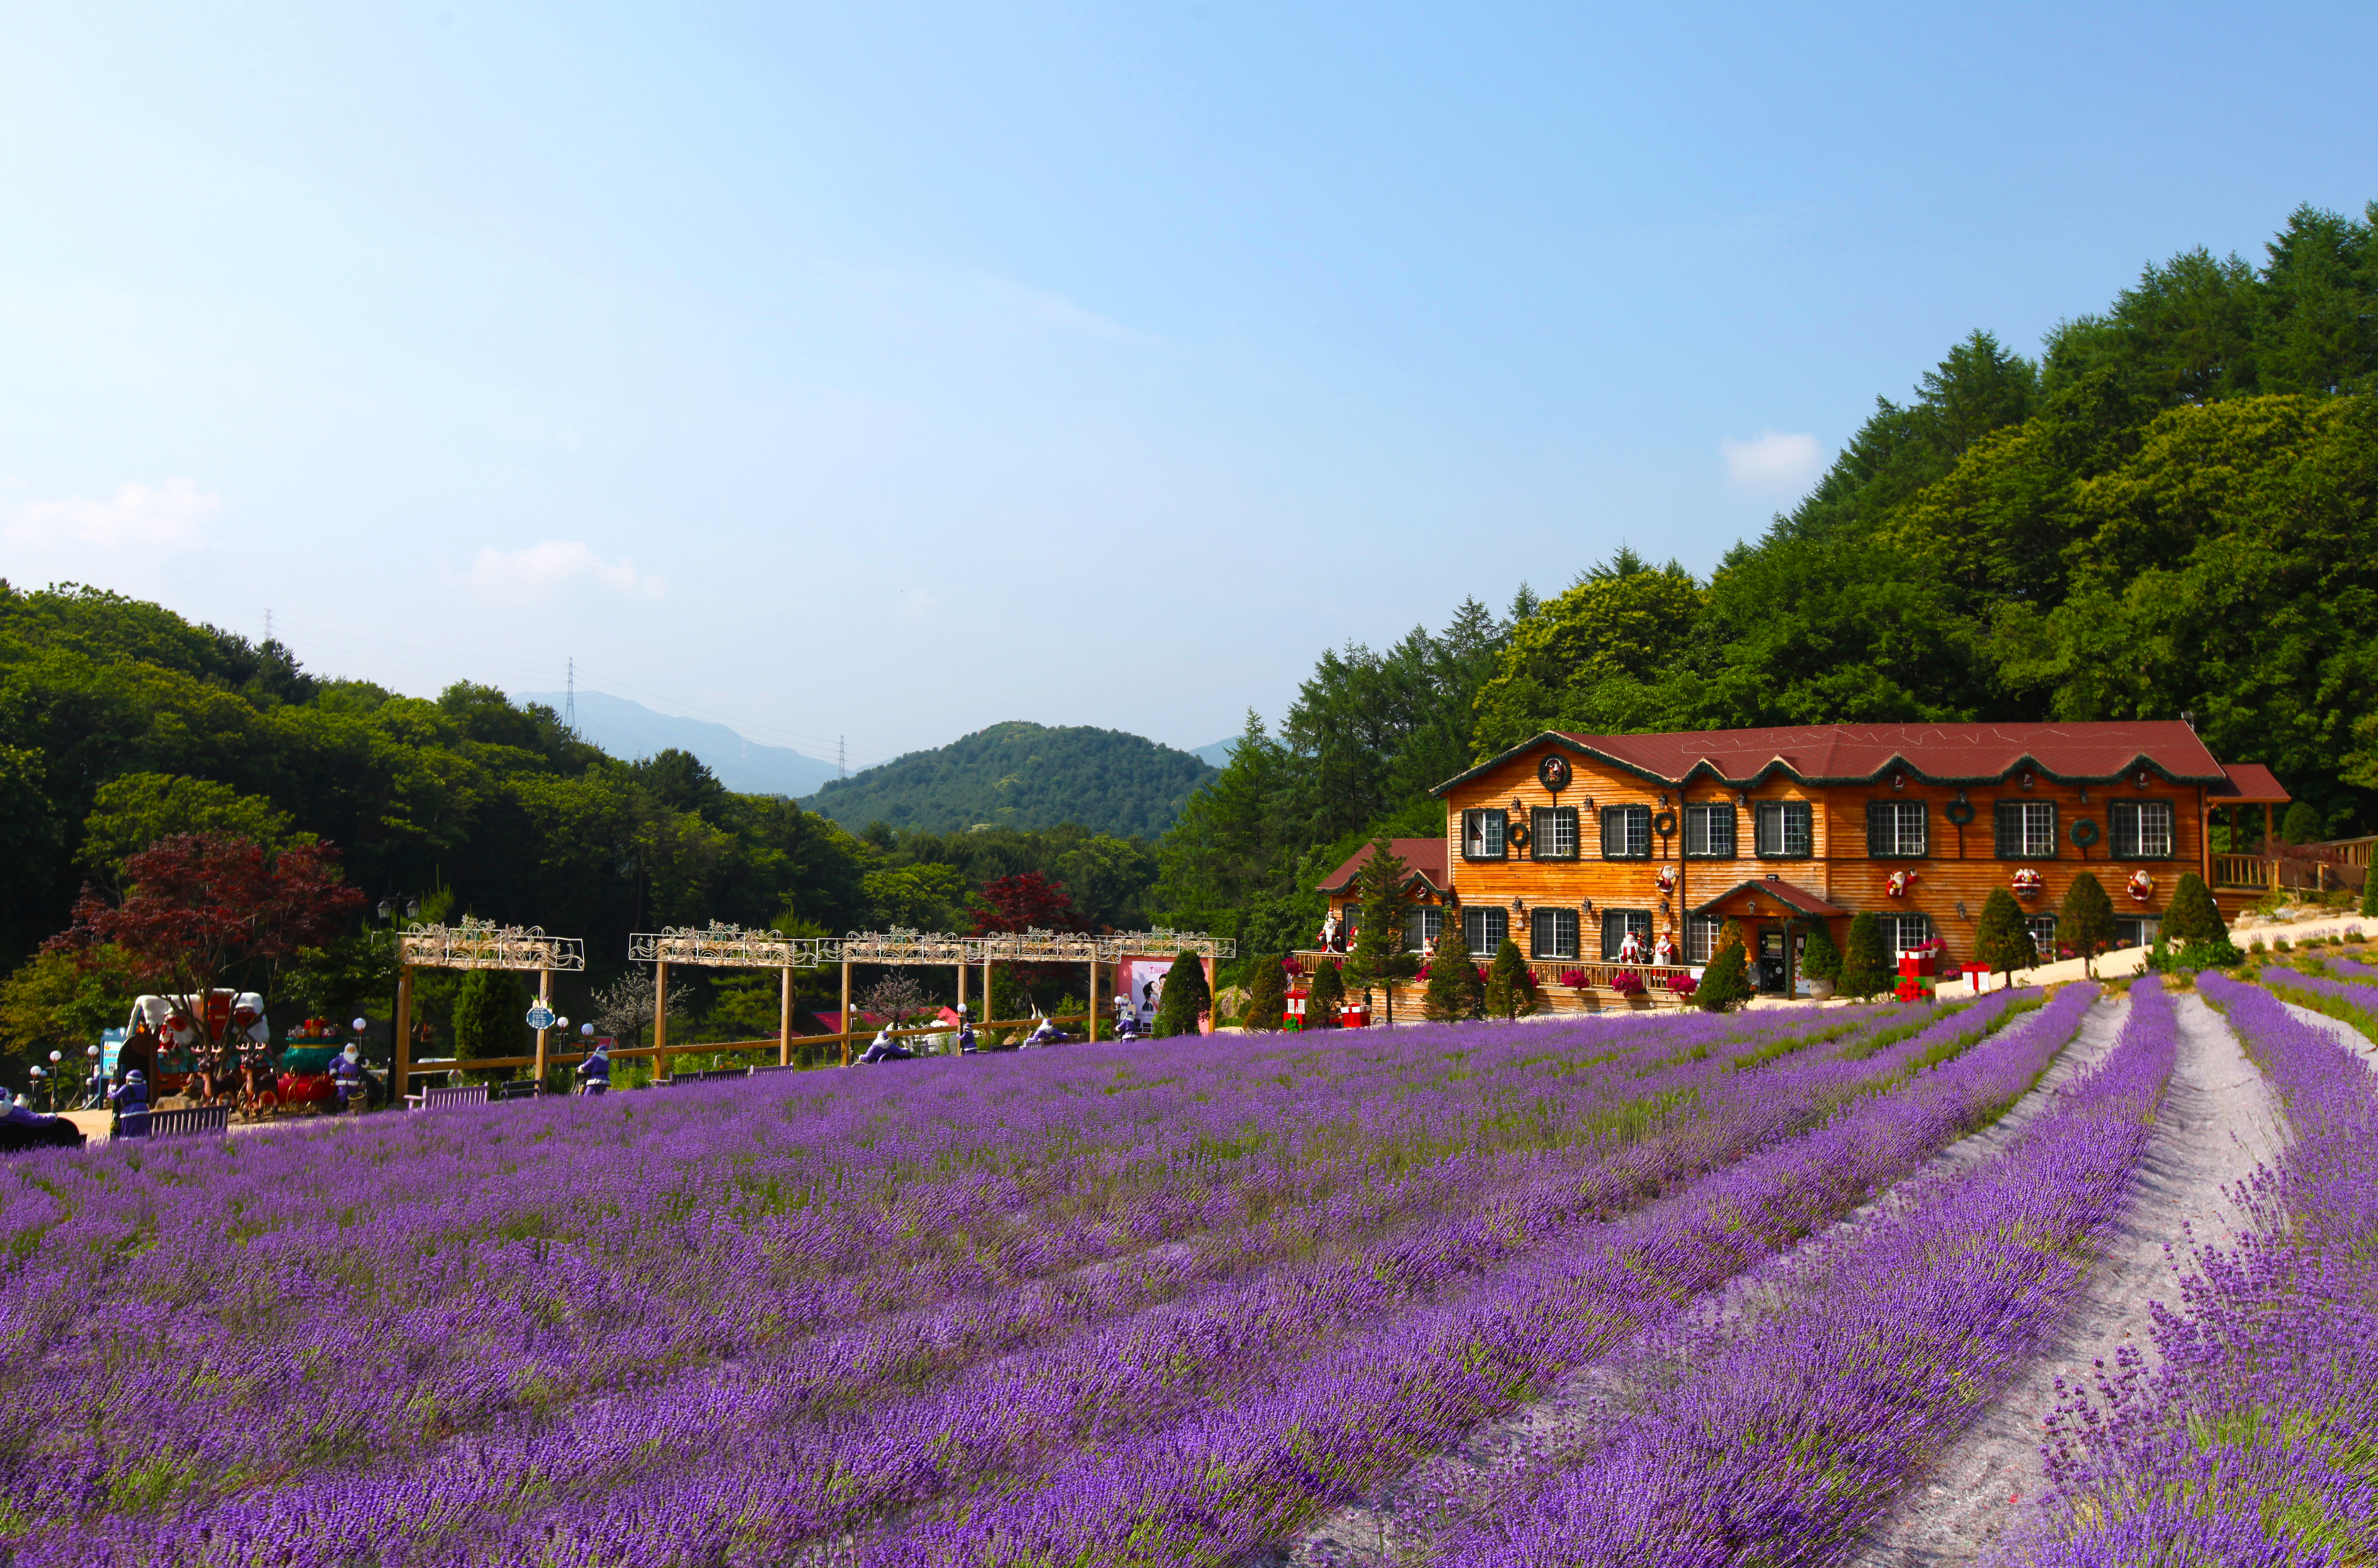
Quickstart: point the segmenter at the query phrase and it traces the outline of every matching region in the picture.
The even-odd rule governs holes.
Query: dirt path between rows
[[[2041,1447],[2058,1375],[2085,1387],[2095,1358],[2112,1361],[2117,1346],[2148,1346],[2153,1302],[2179,1305],[2179,1274],[2166,1243],[2181,1244],[2183,1224],[2199,1244],[2225,1245],[2236,1239],[2241,1216],[2226,1191],[2276,1155],[2284,1136],[2275,1100],[2224,1020],[2193,993],[2177,999],[2180,1049],[2171,1083],[2147,1149],[2132,1179],[2130,1205],[2071,1316],[1976,1425],[1927,1473],[1915,1479],[1848,1561],[1861,1568],[1937,1568],[1986,1562],[2022,1538],[2045,1485]]]
[[[1242,1568],[1383,1568],[1430,1559],[1424,1519],[1449,1524],[1441,1511],[1447,1498],[1461,1498],[1468,1517],[1492,1516],[1506,1496],[1515,1499],[1531,1489],[1531,1477],[1579,1458],[1597,1445],[1596,1434],[1626,1403],[1627,1354],[1623,1351],[1572,1374],[1546,1397],[1478,1429],[1459,1448],[1435,1456],[1373,1498],[1333,1510],[1291,1544],[1253,1553]],[[2078,1030],[2035,1088],[1989,1128],[1948,1146],[1919,1170],[1921,1177],[1952,1176],[2000,1151],[2049,1105],[2058,1087],[2104,1059],[2116,1043],[2129,1006],[2119,991],[2110,991],[2086,1012]],[[1773,1295],[1803,1251],[1837,1247],[1847,1234],[1874,1221],[1908,1185],[1904,1182],[1785,1256],[1752,1271],[1712,1294],[1699,1311],[1734,1319]]]

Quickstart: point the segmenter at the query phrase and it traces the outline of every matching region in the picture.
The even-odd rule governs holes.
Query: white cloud
[[[603,561],[583,543],[548,540],[522,549],[507,552],[483,547],[463,579],[474,592],[490,602],[511,603],[546,598],[558,591],[585,581],[616,594],[657,598],[665,592],[663,578],[640,571],[625,557],[615,564]]]
[[[157,487],[127,481],[107,501],[80,497],[27,504],[6,509],[6,535],[11,544],[27,546],[53,546],[72,543],[90,544],[110,552],[130,547],[151,551],[207,544],[202,525],[223,508],[222,497],[200,490],[191,477],[174,477]]]
[[[1748,442],[1727,437],[1719,443],[1730,480],[1739,487],[1760,492],[1797,492],[1814,479],[1822,466],[1822,456],[1814,435],[1780,433],[1769,429]]]

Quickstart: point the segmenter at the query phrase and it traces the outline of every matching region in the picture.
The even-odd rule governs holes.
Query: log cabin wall
[[[1807,784],[1778,773],[1744,789],[1703,776],[1681,785],[1647,777],[1546,738],[1446,789],[1448,868],[1457,901],[1465,908],[1487,904],[1508,911],[1510,934],[1529,952],[1529,915],[1540,906],[1560,906],[1579,913],[1579,954],[1589,961],[1600,956],[1600,915],[1611,909],[1642,910],[1683,948],[1687,914],[1740,884],[1773,875],[1852,913],[1925,914],[1953,962],[1970,959],[1984,900],[2027,867],[2042,875],[2039,892],[2018,900],[2027,916],[2055,915],[2078,873],[2096,873],[2120,916],[2161,917],[2180,874],[2205,871],[2205,788],[2150,775],[2147,783],[2066,784],[2019,773],[1997,784],[1957,786],[1906,783]],[[1579,808],[1579,858],[1542,860],[1532,844],[1496,861],[1463,857],[1463,813],[1471,808],[1502,808],[1518,824],[1536,807]],[[2113,859],[2109,806],[2115,801],[2165,801],[2172,807],[2172,855],[2158,859]],[[2055,855],[2019,858],[1997,856],[1994,806],[2001,800],[2055,804]],[[1673,832],[1651,834],[1648,860],[1606,860],[1602,856],[1600,811],[1622,804],[1677,814]],[[1881,801],[1922,804],[1928,833],[1923,856],[1882,858],[1868,856],[1867,805]],[[1805,857],[1763,857],[1756,852],[1757,808],[1771,800],[1808,802],[1811,841]],[[1685,805],[1730,803],[1735,806],[1735,855],[1730,860],[1683,856]],[[1543,758],[1557,751],[1571,765],[1571,781],[1555,794],[1539,777]],[[2127,891],[2133,871],[2145,871],[2154,886],[2144,903]],[[1905,894],[1893,898],[1887,884],[1901,870],[1915,873]],[[2072,830],[2083,820],[2095,825],[2095,843],[2075,844]],[[1973,815],[1962,827],[1949,819],[1961,796]],[[1827,922],[1836,945],[1846,941],[1845,919]],[[1663,868],[1675,877],[1673,892],[1658,886]]]

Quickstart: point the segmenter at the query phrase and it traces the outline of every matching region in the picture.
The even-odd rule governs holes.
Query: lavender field
[[[1890,1501],[1945,1452],[2086,1291],[2107,1228],[2129,1208],[2180,1047],[2173,1002],[2151,983],[2128,1001],[2086,986],[1990,996],[1958,1009],[1666,1015],[1088,1047],[292,1129],[235,1140],[30,1155],[1,1167],[0,1544],[22,1564],[1056,1564],[1844,1562]],[[1594,1385],[1597,1404],[1494,1466],[1461,1461],[1480,1436]],[[2144,1461],[2099,1456],[2059,1472],[2069,1526]],[[1988,1159],[1941,1161],[2021,1102]]]

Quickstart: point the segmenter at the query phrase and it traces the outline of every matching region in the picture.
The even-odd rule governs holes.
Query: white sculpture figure
[[[1339,914],[1333,910],[1328,913],[1319,934],[1318,946],[1322,951],[1336,951],[1340,928]]]
[[[1671,934],[1663,930],[1657,939],[1653,952],[1655,964],[1665,966],[1674,964],[1675,957],[1675,946]]]
[[[1624,964],[1639,964],[1642,962],[1642,947],[1638,934],[1630,927],[1623,939],[1618,950],[1617,962]]]

